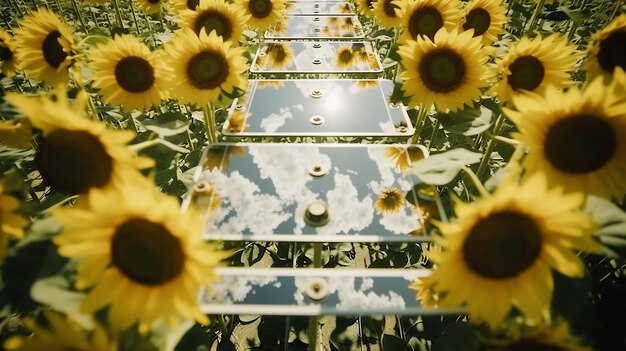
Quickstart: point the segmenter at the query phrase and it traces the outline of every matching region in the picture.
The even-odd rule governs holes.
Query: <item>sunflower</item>
[[[501,0],[473,0],[466,5],[464,9],[464,13],[462,17],[462,26],[463,30],[474,29],[474,36],[482,36],[482,43],[485,45],[490,45],[497,40],[499,34],[504,33],[504,25],[508,19],[506,18],[507,8]]]
[[[31,13],[20,21],[21,28],[15,30],[15,37],[17,68],[25,71],[33,78],[52,86],[58,83],[66,85],[69,81],[68,69],[74,64],[76,55],[74,39],[71,29],[60,20],[56,14],[42,7],[36,12]]]
[[[365,17],[369,18],[373,18],[374,16],[373,10],[375,1],[377,0],[357,0],[357,9],[359,13]]]
[[[339,13],[346,14],[353,14],[352,5],[348,2],[342,2],[337,5],[337,8],[339,12]]]
[[[458,26],[461,14],[461,6],[458,0],[405,0],[399,3],[399,8],[398,15],[401,20],[402,36],[401,41],[414,40],[423,35],[434,41],[435,34],[442,28],[451,30]]]
[[[39,325],[33,320],[28,318],[23,321],[26,327],[33,332],[32,337],[15,336],[10,338],[5,341],[3,346],[8,350],[15,351],[38,351],[61,350],[90,351],[114,351],[118,349],[115,342],[110,341],[105,330],[101,327],[97,326],[89,333],[81,329],[79,325],[68,317],[65,317],[59,313],[48,310],[44,310],[43,314],[47,322],[45,327]]]
[[[179,23],[182,28],[189,28],[199,37],[203,28],[208,35],[213,31],[225,41],[230,41],[233,45],[237,45],[242,38],[244,24],[247,22],[250,16],[243,13],[233,4],[229,3],[224,0],[200,0],[199,4],[194,11],[185,10],[180,13]]]
[[[626,178],[624,174],[626,167],[626,101],[614,93],[614,86],[603,86],[602,77],[598,77],[582,92],[576,89],[570,89],[566,94],[554,87],[550,87],[546,90],[545,95],[531,94],[514,97],[513,101],[518,111],[504,109],[505,114],[515,122],[519,132],[512,135],[530,149],[530,153],[523,161],[523,166],[530,171],[539,170],[545,171],[551,184],[563,186],[567,191],[582,191],[604,197],[622,200],[626,192]]]
[[[24,236],[23,228],[27,226],[28,221],[17,213],[16,213],[20,206],[20,201],[17,199],[7,191],[7,187],[4,182],[0,182],[0,262],[2,262],[5,256],[10,236],[17,239],[22,239]]]
[[[251,115],[251,113],[244,111],[234,111],[228,120],[227,124],[224,128],[224,130],[230,133],[242,133],[245,129],[246,125],[246,121]]]
[[[599,75],[603,75],[608,78],[612,76],[616,67],[620,67],[622,70],[626,70],[626,14],[622,14],[613,20],[608,26],[594,34],[591,44],[587,51],[587,61],[586,66],[588,73],[590,79]]]
[[[364,90],[378,87],[380,83],[379,82],[378,80],[356,80],[351,84],[354,86],[359,90]]]
[[[197,7],[199,4],[200,0],[170,0],[170,6],[178,15],[186,10],[188,10],[195,11]]]
[[[246,80],[242,75],[248,69],[244,55],[244,49],[237,47],[232,47],[230,42],[224,42],[213,30],[208,36],[203,29],[198,37],[190,29],[183,29],[165,47],[166,54],[164,57],[165,65],[171,71],[167,79],[173,96],[183,103],[194,103],[198,105],[205,105],[210,102],[216,102],[223,91],[230,93],[235,88],[245,89]]]
[[[32,127],[26,118],[20,118],[18,119],[0,121],[0,144],[13,148],[31,148]]]
[[[351,45],[343,45],[336,50],[334,57],[334,63],[337,68],[344,69],[349,68],[356,63],[356,53],[352,49]]]
[[[107,130],[104,124],[83,118],[81,114],[85,108],[86,96],[80,93],[74,105],[70,105],[64,88],[57,88],[56,100],[49,97],[31,98],[17,94],[8,95],[7,100],[22,112],[33,126],[43,132],[35,154],[35,163],[44,180],[54,189],[70,193],[86,193],[89,189],[114,186],[128,174],[142,168],[150,167],[153,163],[151,159],[139,157],[125,146],[134,138],[134,133],[129,131],[115,131]]]
[[[213,145],[209,148],[208,148],[204,156],[203,168],[211,170],[216,168],[220,170],[226,170],[230,168],[231,157],[235,155],[239,157],[243,157],[246,156],[246,152],[244,148],[239,146],[229,146]]]
[[[15,75],[15,70],[16,62],[15,58],[16,54],[16,46],[15,42],[10,34],[5,31],[4,29],[0,28],[0,69],[6,76],[11,77]]]
[[[437,268],[431,275],[433,287],[440,293],[439,307],[456,307],[466,303],[471,318],[488,322],[493,328],[498,327],[514,305],[531,321],[540,321],[544,312],[549,308],[553,291],[552,268],[567,276],[582,277],[584,270],[583,264],[573,250],[600,251],[600,246],[590,237],[595,225],[591,218],[578,211],[586,199],[582,193],[564,194],[561,188],[548,189],[545,174],[538,172],[519,185],[512,181],[503,181],[494,193],[469,204],[457,202],[455,206],[456,220],[449,223],[437,222],[443,236],[439,241],[443,250],[441,256],[436,259]]]
[[[159,13],[157,12],[161,11],[164,5],[164,0],[134,0],[135,3],[139,9],[148,14]]]
[[[416,41],[410,41],[400,47],[398,52],[406,69],[399,77],[404,81],[402,88],[406,95],[412,95],[410,102],[411,106],[423,105],[428,110],[434,103],[438,110],[443,112],[447,109],[454,111],[479,99],[481,95],[480,89],[486,84],[486,74],[489,72],[485,65],[488,57],[481,48],[480,38],[473,38],[471,30],[459,34],[456,30],[449,32],[443,28],[437,32],[433,41],[427,37],[418,37]]]
[[[391,187],[384,190],[375,201],[374,205],[378,213],[390,213],[395,212],[401,209],[404,205],[405,198],[403,193],[395,187]]]
[[[499,81],[490,90],[490,94],[496,94],[502,102],[509,101],[512,96],[518,95],[523,91],[531,91],[542,95],[548,85],[563,87],[573,83],[569,72],[575,71],[575,64],[579,57],[575,46],[564,37],[557,34],[553,34],[545,38],[538,37],[531,39],[524,37],[516,44],[511,47],[509,51],[498,63],[497,73]]]
[[[121,105],[122,109],[129,112],[135,109],[144,110],[153,106],[158,106],[162,98],[162,68],[161,63],[150,50],[147,46],[131,35],[122,35],[97,46],[90,54],[94,78],[94,87],[98,88],[104,97],[104,101],[109,104]]]
[[[437,307],[437,301],[439,300],[439,296],[433,287],[433,281],[429,276],[419,277],[419,278],[408,286],[410,290],[411,289],[417,291],[416,300],[420,302],[421,306],[425,308],[433,308]]]
[[[277,70],[283,69],[291,64],[295,57],[294,53],[292,49],[288,43],[278,42],[272,42],[267,45],[266,57],[267,67]]]
[[[569,326],[567,322],[560,322],[552,326],[542,325],[528,326],[515,325],[507,329],[507,334],[505,338],[495,339],[489,342],[491,344],[489,349],[496,351],[543,350],[568,351],[593,351],[593,349],[582,345],[571,335]]]
[[[197,292],[201,285],[216,279],[212,270],[225,255],[200,240],[204,222],[199,213],[192,208],[181,214],[178,198],[158,193],[153,183],[138,175],[128,178],[120,188],[106,190],[94,189],[89,192],[87,208],[60,208],[53,210],[52,215],[63,225],[63,232],[53,239],[61,256],[78,259],[76,285],[78,289],[91,288],[81,305],[81,311],[88,313],[98,311],[109,305],[108,320],[114,330],[124,330],[138,322],[140,329],[148,328],[158,319],[163,317],[170,327],[175,327],[179,316],[208,324],[208,318],[197,307]]]
[[[247,23],[250,28],[265,31],[270,27],[283,20],[286,11],[285,2],[277,0],[237,0],[236,4],[239,8],[238,13],[243,13],[249,16]]]
[[[385,148],[384,154],[385,158],[392,160],[400,171],[403,176],[406,175],[407,170],[409,169],[413,162],[419,161],[427,156],[427,150],[422,146],[413,146],[405,147],[391,146]]]
[[[378,0],[373,3],[373,7],[372,12],[375,18],[380,25],[385,28],[392,28],[400,25],[401,18],[398,15],[397,11],[400,7],[396,4],[398,0]]]

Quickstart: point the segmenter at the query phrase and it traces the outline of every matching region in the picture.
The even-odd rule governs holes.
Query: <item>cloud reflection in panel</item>
[[[209,218],[205,233],[206,238],[234,240],[311,241],[355,240],[360,241],[428,241],[425,223],[437,206],[427,207],[428,201],[420,192],[428,187],[407,173],[404,166],[419,159],[407,145],[352,145],[330,144],[318,145],[302,144],[218,144],[210,148],[205,158],[203,171],[197,180],[208,183],[219,198],[219,206]],[[322,212],[316,215],[312,208],[321,204]],[[316,223],[316,218],[326,219]]]
[[[266,136],[318,136],[322,137],[335,136],[347,137],[351,136],[368,137],[372,136],[410,137],[414,131],[404,106],[391,104],[387,101],[393,90],[393,82],[386,80],[298,80],[251,80],[248,93],[233,103],[223,130],[224,135],[243,137]],[[280,85],[269,84],[280,81]]]
[[[459,313],[463,311],[429,308],[423,308],[415,298],[415,292],[407,288],[408,283],[426,274],[425,270],[413,270],[409,272],[397,270],[353,269],[330,270],[326,269],[252,269],[236,268],[222,273],[223,281],[214,284],[200,295],[200,306],[204,312],[215,314],[235,314],[239,313],[271,315],[318,315],[322,314],[353,315],[378,313],[408,315],[437,313],[438,314]]]

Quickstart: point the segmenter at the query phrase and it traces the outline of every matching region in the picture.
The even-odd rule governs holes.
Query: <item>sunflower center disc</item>
[[[514,61],[509,67],[511,73],[508,77],[508,82],[512,89],[516,91],[522,90],[527,90],[531,91],[537,88],[542,82],[544,78],[545,69],[540,60],[533,56],[521,56]]]
[[[121,87],[126,91],[134,93],[142,93],[149,90],[153,85],[155,81],[154,71],[153,68],[149,62],[143,58],[134,56],[129,56],[121,59],[115,66],[115,77],[118,84]]]
[[[43,55],[45,60],[51,67],[58,68],[61,64],[67,57],[67,55],[63,49],[63,46],[59,42],[59,38],[61,38],[61,33],[58,31],[51,31],[46,37],[43,41],[42,45],[42,49]]]
[[[494,279],[505,279],[517,276],[533,264],[540,255],[542,244],[542,235],[538,226],[534,220],[523,214],[514,212],[500,212],[491,214],[477,222],[471,230],[463,245],[463,253],[465,262],[470,270],[482,277]]]
[[[111,247],[112,263],[128,278],[138,283],[151,286],[164,284],[178,277],[183,270],[185,257],[179,240],[160,224],[151,222],[144,219],[135,218],[129,220],[118,226],[112,238]]]
[[[11,50],[7,47],[0,44],[0,61],[5,62],[7,62],[11,60],[13,56],[13,54]]]
[[[567,173],[582,174],[592,172],[601,168],[613,157],[617,148],[617,139],[613,129],[605,120],[587,115],[579,115],[559,120],[550,127],[546,135],[544,145],[546,159],[557,169]]]
[[[230,19],[226,16],[220,12],[212,10],[208,10],[201,13],[196,20],[194,29],[196,34],[200,33],[203,27],[208,35],[212,30],[215,30],[217,35],[222,37],[225,41],[229,39],[232,35],[232,25]]]
[[[385,194],[383,200],[387,208],[394,208],[397,204],[399,200],[398,195],[393,192],[389,192]]]
[[[349,50],[345,50],[341,52],[339,56],[341,62],[346,63],[347,63],[351,62],[353,58],[353,54]]]
[[[395,10],[399,8],[397,5],[392,3],[392,0],[382,0],[380,1],[384,1],[383,8],[385,13],[388,17],[395,18],[396,16]]]
[[[35,163],[46,182],[55,189],[71,193],[84,193],[92,187],[101,187],[108,183],[111,177],[113,160],[97,137],[85,131],[73,131],[60,129],[52,132],[42,138],[35,156]]]
[[[446,93],[454,90],[464,82],[465,78],[465,65],[463,60],[458,53],[450,49],[437,49],[428,53],[424,56],[419,64],[418,71],[422,79],[424,85],[430,90],[441,93]]]
[[[443,18],[440,12],[436,8],[428,6],[417,10],[409,17],[408,27],[409,31],[414,39],[418,37],[418,35],[424,35],[433,40],[435,35],[439,29],[443,27]]]
[[[187,0],[186,3],[187,8],[191,10],[195,11],[197,7],[199,4],[199,0]]]
[[[463,25],[464,30],[474,29],[474,36],[479,36],[483,34],[488,30],[491,23],[491,18],[489,12],[483,8],[475,8],[468,13],[466,17],[466,21]]]
[[[557,345],[552,345],[544,343],[540,340],[526,339],[521,339],[505,346],[498,350],[503,351],[526,351],[530,350],[537,351],[566,351],[566,349]]]
[[[251,15],[256,18],[264,18],[270,15],[272,9],[272,5],[271,1],[267,0],[250,0],[248,7]]]
[[[197,89],[211,89],[219,87],[223,83],[224,83],[228,74],[228,63],[222,55],[216,52],[209,51],[205,51],[199,53],[190,60],[187,67],[187,73],[190,81]]]
[[[270,49],[270,53],[272,57],[272,60],[276,63],[280,63],[284,61],[285,60],[287,55],[285,49],[282,45],[273,45]]]
[[[604,71],[612,73],[616,67],[620,67],[626,71],[626,31],[612,32],[606,39],[601,41],[597,58],[601,67]]]

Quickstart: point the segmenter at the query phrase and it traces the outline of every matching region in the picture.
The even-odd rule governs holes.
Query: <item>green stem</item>
[[[220,330],[223,335],[226,334],[228,334],[228,329],[225,322],[223,315],[218,315],[217,318]]]
[[[414,145],[418,143],[419,141],[420,135],[423,129],[426,119],[427,114],[427,110],[424,105],[420,105],[419,110],[419,112],[416,120],[415,129],[414,135],[412,137],[409,141],[409,144]]]
[[[462,166],[462,170],[467,174],[478,191],[479,191],[480,195],[484,197],[489,195],[488,191],[484,188],[484,186],[480,180],[479,179],[476,173],[473,172],[470,168],[466,166]]]
[[[616,0],[614,8],[610,17],[609,18],[607,23],[609,23],[613,20],[620,9],[622,5],[623,1],[624,0]]]
[[[123,29],[124,27],[122,19],[121,10],[120,12],[118,0],[112,0],[113,5],[114,7],[116,18],[116,19],[118,26],[119,27]]]
[[[492,152],[495,147],[496,143],[496,139],[495,138],[501,127],[504,121],[504,115],[501,113],[496,120],[493,131],[493,135],[489,141],[478,169],[476,173],[479,178],[486,169],[488,165],[490,158]]]
[[[160,25],[160,29],[163,31],[165,27],[164,28],[164,24],[162,16],[162,11],[160,8],[157,13],[157,15]]]
[[[319,341],[319,316],[312,316],[310,317],[309,318],[309,342],[308,351],[318,351],[317,346],[317,345]]]
[[[501,136],[495,135],[493,137],[492,135],[492,140],[498,141],[501,142],[511,145],[515,147],[520,144],[520,142],[514,139],[509,138]]]
[[[99,27],[99,25],[95,11],[94,12],[93,7],[90,6],[90,11],[89,11],[92,17],[93,22],[95,27]]]
[[[537,23],[540,15],[543,9],[545,2],[545,0],[539,0],[536,7],[534,12],[531,18],[529,27],[528,27],[527,31],[533,30]]]
[[[140,30],[140,29],[136,15],[135,9],[134,8],[133,1],[131,0],[130,3],[131,15],[132,13],[133,21],[134,21],[137,32],[138,36],[141,31]]]
[[[79,8],[76,2],[76,0],[72,0],[73,7],[76,12],[78,18],[83,32],[86,33],[87,33],[86,27],[82,16],[79,10]]]
[[[205,130],[207,135],[207,139],[209,144],[213,144],[217,143],[217,137],[215,117],[215,107],[210,103],[207,105],[203,105],[202,109],[205,119]]]
[[[135,152],[138,152],[149,147],[160,144],[161,143],[159,139],[151,139],[153,140],[148,140],[140,143],[129,145],[127,148]]]
[[[440,124],[440,120],[437,118],[433,127],[433,131],[430,138],[429,145],[429,149],[433,147],[434,141],[438,133]]]
[[[568,32],[568,40],[571,40],[572,39],[578,27],[578,23],[577,21],[573,21],[572,24],[572,26]]]
[[[144,18],[147,24],[148,30],[151,34],[151,35],[155,49],[157,46],[156,39],[152,27],[149,16],[144,12]]]

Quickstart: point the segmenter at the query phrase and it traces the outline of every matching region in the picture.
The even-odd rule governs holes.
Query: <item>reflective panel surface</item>
[[[248,91],[245,95],[233,102],[227,119],[223,126],[223,134],[242,137],[249,136],[385,136],[410,137],[414,131],[412,124],[403,105],[392,105],[387,101],[393,90],[393,83],[389,80],[301,80],[250,80]]]
[[[272,30],[268,30],[265,34],[265,38],[276,39],[347,39],[364,38],[364,33],[362,27],[356,15],[322,15],[318,16],[302,15],[288,15],[284,22],[280,23]]]
[[[316,1],[289,1],[291,2],[286,2],[287,14],[306,15],[313,15],[324,14],[328,15],[349,14],[355,14],[354,5],[349,2],[341,1],[324,1],[320,2]]]
[[[250,69],[250,73],[332,73],[336,74],[351,73],[382,73],[382,66],[378,57],[369,42],[335,42],[287,41],[278,41],[274,42],[264,42],[258,50]]]
[[[441,203],[435,188],[425,184],[407,172],[410,165],[426,156],[424,147],[401,145],[315,144],[249,144],[214,144],[207,149],[195,179],[196,186],[210,191],[192,191],[186,202],[186,206],[195,206],[206,214],[207,222],[204,235],[206,239],[308,242],[410,242],[431,241],[427,233],[432,228],[431,219],[441,218]]]
[[[415,298],[416,292],[407,288],[411,282],[427,274],[426,270],[374,269],[281,269],[219,268],[216,273],[222,276],[222,281],[211,285],[210,290],[202,293],[200,299],[200,306],[203,313],[211,314],[305,315],[364,315],[387,314],[401,315],[458,314],[465,313],[460,309],[423,308]]]

